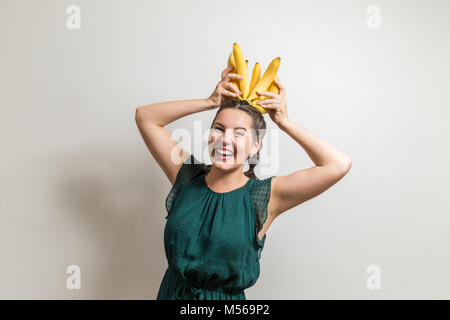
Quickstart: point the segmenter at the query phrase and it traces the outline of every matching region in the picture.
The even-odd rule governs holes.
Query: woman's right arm
[[[166,175],[173,186],[177,175],[184,161],[190,157],[189,153],[179,147],[178,143],[172,139],[171,134],[163,127],[166,125],[180,118],[193,113],[209,110],[217,107],[215,103],[209,98],[204,99],[199,99],[172,101],[165,102],[136,107],[135,120],[141,135],[148,149]],[[184,160],[180,162],[180,157]]]
[[[208,98],[165,102],[142,106],[136,108],[135,118],[140,132],[149,150],[170,181],[173,186],[178,173],[185,160],[189,158],[190,154],[181,148],[176,141],[172,140],[171,135],[164,127],[166,125],[184,116],[198,112],[218,108],[222,103],[234,98],[238,97],[241,93],[237,87],[230,82],[233,80],[241,80],[242,76],[230,71],[234,68],[231,66],[222,71],[221,78],[213,92]]]

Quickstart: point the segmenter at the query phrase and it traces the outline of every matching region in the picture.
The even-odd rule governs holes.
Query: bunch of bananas
[[[275,78],[278,82],[280,80],[277,74],[280,64],[281,58],[279,57],[272,60],[261,78],[260,79],[261,71],[260,63],[256,62],[253,71],[251,81],[249,81],[248,70],[248,60],[244,60],[243,51],[237,43],[233,43],[233,52],[229,54],[228,63],[228,67],[233,66],[234,68],[232,72],[242,76],[242,80],[233,80],[232,83],[243,93],[237,97],[241,100],[245,100],[263,114],[268,111],[264,108],[255,104],[257,102],[271,97],[263,96],[258,96],[256,92],[259,91],[267,91],[279,94],[279,88],[273,81]]]

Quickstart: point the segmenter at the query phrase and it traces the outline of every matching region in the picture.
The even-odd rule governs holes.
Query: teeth
[[[231,156],[234,154],[230,153],[225,154],[218,150],[218,149],[214,150],[219,154],[225,156]]]

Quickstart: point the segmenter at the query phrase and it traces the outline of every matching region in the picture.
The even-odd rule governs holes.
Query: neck
[[[210,170],[206,175],[205,178],[210,186],[214,187],[218,187],[223,189],[227,189],[239,187],[243,185],[247,182],[249,178],[243,174],[242,170],[242,166],[239,167],[230,171],[226,171],[219,169],[213,165]]]

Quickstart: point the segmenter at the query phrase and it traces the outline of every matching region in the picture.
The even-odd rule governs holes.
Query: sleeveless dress
[[[167,212],[164,234],[164,247],[168,265],[157,294],[157,300],[246,300],[244,289],[255,285],[260,273],[259,261],[266,237],[260,240],[258,234],[267,218],[267,207],[271,190],[271,180],[274,176],[264,179],[249,179],[245,185],[229,192],[217,193],[209,188],[205,180],[205,165],[191,155],[182,165],[177,175],[176,180],[166,199],[165,205]]]

